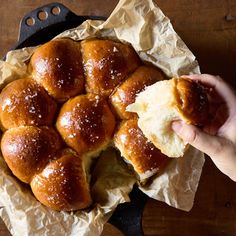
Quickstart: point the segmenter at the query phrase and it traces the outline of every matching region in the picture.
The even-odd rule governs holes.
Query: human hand
[[[209,89],[210,113],[214,115],[207,126],[200,128],[187,124],[182,121],[174,121],[172,125],[173,130],[186,142],[208,155],[219,169],[221,171],[235,181],[236,181],[236,96],[235,91],[218,76],[214,76],[206,74],[194,75],[184,76],[199,82]]]

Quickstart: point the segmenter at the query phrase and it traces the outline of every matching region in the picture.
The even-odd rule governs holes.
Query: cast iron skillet
[[[97,16],[79,16],[75,14],[63,5],[59,3],[50,3],[52,4],[45,5],[34,10],[25,15],[22,19],[20,25],[19,35],[17,44],[11,49],[18,49],[24,47],[35,46],[46,42],[50,40],[57,35],[65,30],[75,27],[79,25],[84,21],[88,19],[99,20],[105,20],[105,17]],[[109,222],[115,226],[127,236],[143,236],[142,223],[142,215],[145,204],[148,198],[148,196],[143,193],[135,186],[130,195],[131,202],[119,205],[109,220]],[[40,19],[40,14],[43,14],[47,16],[44,20]],[[53,13],[53,9],[59,10],[58,14]],[[30,19],[34,24],[30,25],[27,23]]]

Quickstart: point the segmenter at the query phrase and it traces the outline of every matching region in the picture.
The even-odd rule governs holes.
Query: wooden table
[[[236,87],[236,0],[174,0],[170,1],[162,0],[156,0],[156,2],[167,16],[170,18],[175,29],[197,57],[203,72],[218,74],[227,80],[232,86]],[[163,236],[187,236],[236,235],[236,184],[228,178],[219,172],[209,159],[207,159],[199,185],[194,206],[190,212],[183,212],[172,208],[162,203],[153,200],[149,200],[146,206],[143,217],[143,226],[145,235],[150,236],[158,235]],[[18,27],[20,20],[24,14],[32,10],[38,6],[51,2],[48,0],[20,0],[16,1],[2,0],[0,6],[1,23],[0,28],[0,55],[3,56],[8,50],[17,41]],[[108,16],[118,2],[117,0],[72,0],[58,0],[79,15],[99,15]],[[112,226],[107,224],[102,235],[104,236],[113,235],[123,235]],[[9,234],[2,221],[0,222],[0,235],[5,236]]]

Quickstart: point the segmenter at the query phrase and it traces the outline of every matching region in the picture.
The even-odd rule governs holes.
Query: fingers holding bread
[[[138,124],[144,134],[156,147],[160,149],[162,153],[170,157],[179,157],[184,155],[187,145],[172,129],[172,122],[176,120],[182,120],[186,123],[201,126],[206,124],[209,120],[208,111],[209,107],[207,95],[203,87],[194,81],[187,78],[174,78],[172,79],[158,82],[146,88],[146,90],[138,94],[135,102],[127,107],[127,111],[137,112],[139,117]]]

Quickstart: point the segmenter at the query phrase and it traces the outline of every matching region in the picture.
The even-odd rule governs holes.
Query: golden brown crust
[[[62,144],[61,140],[58,134],[53,128],[47,127],[39,127],[31,126],[21,127],[13,128],[5,132],[2,138],[1,143],[1,150],[4,158],[9,167],[15,176],[25,183],[30,183],[33,176],[42,171],[42,170],[51,159],[55,158],[55,152],[61,148]]]
[[[120,150],[123,157],[133,166],[135,171],[139,174],[143,174],[148,171],[153,171],[157,172],[164,168],[168,162],[169,158],[162,154],[159,149],[158,149],[150,142],[147,139],[139,128],[137,124],[137,119],[131,119],[122,122],[118,130],[114,136],[114,142],[116,147]]]
[[[95,93],[104,96],[110,95],[114,88],[139,66],[141,63],[139,57],[131,46],[109,40],[102,40],[96,39],[94,40],[86,40],[81,42],[82,51],[84,63],[84,67],[86,75],[86,91],[90,93]]]
[[[82,161],[80,157],[70,150],[66,149],[59,153],[57,159],[50,162],[42,172],[34,177],[31,183],[31,187],[34,194],[39,201],[45,205],[55,210],[62,211],[71,211],[86,208],[91,204],[91,200],[89,188],[86,178],[85,172],[83,168]]]
[[[115,124],[115,120],[113,115],[105,99],[100,96],[93,94],[87,94],[78,96],[66,102],[62,107],[56,123],[56,127],[68,146],[72,147],[80,155],[84,154],[88,152],[93,152],[100,149],[105,147],[108,144],[112,137]]]
[[[3,129],[7,129],[24,125],[37,125],[39,126],[44,125],[48,125],[52,124],[53,120],[56,110],[56,104],[52,98],[47,94],[45,90],[32,79],[20,79],[12,82],[7,85],[2,91],[0,95],[0,117],[1,125]]]
[[[138,114],[126,111],[126,107],[130,104],[134,103],[137,94],[145,89],[145,87],[153,84],[158,81],[163,80],[165,79],[163,74],[158,68],[151,66],[141,66],[130,76],[118,87],[116,89],[112,95],[111,94],[110,100],[118,115],[120,119],[127,119],[136,118]]]
[[[85,172],[89,170],[89,157],[98,155],[101,150],[105,149],[113,138],[115,145],[121,152],[125,160],[131,163],[138,175],[150,176],[165,167],[169,159],[149,142],[137,125],[137,116],[133,113],[126,112],[126,107],[135,101],[136,94],[140,92],[147,86],[164,79],[162,72],[151,66],[143,66],[132,46],[109,40],[94,39],[77,42],[70,39],[55,39],[41,46],[35,51],[30,60],[28,67],[33,79],[22,79],[12,82],[4,88],[0,95],[0,121],[3,131],[7,130],[4,134],[1,141],[1,147],[4,158],[15,176],[25,183],[30,183],[33,192],[38,200],[52,209],[68,211],[86,208],[91,204],[91,199],[88,180]],[[197,86],[188,80],[182,80],[176,79],[175,93],[178,103],[174,104],[188,120],[193,120],[193,124],[202,124],[206,120],[205,113],[206,109],[201,88]],[[56,130],[45,126],[53,125],[57,105],[53,98],[60,102],[66,101],[62,106],[56,121],[57,129],[67,145],[75,150],[62,148],[63,144]],[[108,95],[114,108],[121,119],[130,119],[122,122],[114,136],[114,131],[116,122],[108,104]],[[86,90],[87,94],[81,95]],[[195,105],[190,104],[190,99]]]
[[[174,81],[175,85],[175,89],[174,91],[175,95],[176,103],[178,110],[182,115],[183,116],[185,121],[191,124],[196,125],[200,125],[198,126],[204,125],[208,122],[209,118],[209,107],[207,95],[202,86],[198,83],[190,79],[186,78],[175,78]]]
[[[84,76],[83,69],[80,46],[80,43],[74,41],[70,39],[57,39],[49,42],[39,47],[34,53],[31,58],[30,65],[32,72],[33,77],[47,90],[49,94],[59,101],[63,101],[76,95],[81,94],[84,90]]]

